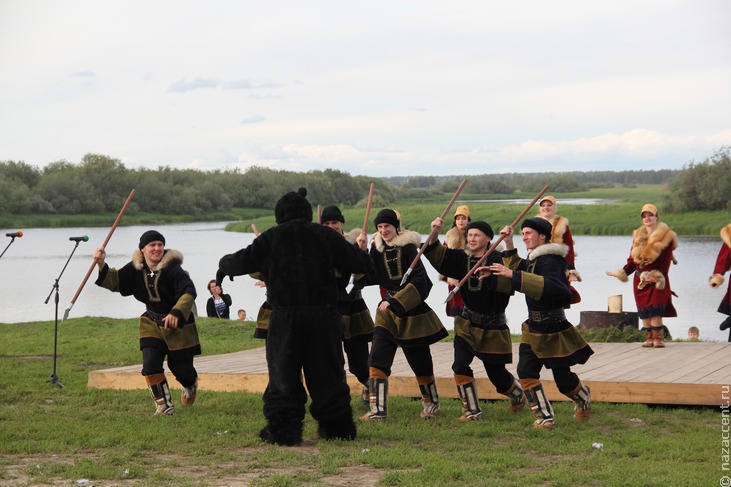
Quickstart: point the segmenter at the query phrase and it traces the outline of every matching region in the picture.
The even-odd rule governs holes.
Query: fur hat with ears
[[[312,221],[312,206],[306,198],[307,194],[307,190],[302,187],[296,192],[289,192],[280,198],[275,207],[275,215],[276,223],[280,224],[290,220],[299,219],[303,219],[310,222]]]

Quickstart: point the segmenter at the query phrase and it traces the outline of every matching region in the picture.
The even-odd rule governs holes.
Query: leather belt
[[[506,318],[504,313],[490,314],[485,314],[477,313],[464,306],[462,312],[462,317],[466,319],[475,324],[485,325],[496,324],[506,324]]]
[[[529,317],[530,321],[535,322],[557,321],[561,321],[565,320],[565,314],[564,310],[559,308],[560,309],[556,309],[541,311],[529,311]]]

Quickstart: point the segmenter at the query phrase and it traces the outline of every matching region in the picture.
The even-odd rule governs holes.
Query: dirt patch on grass
[[[203,485],[214,487],[242,487],[274,477],[295,479],[300,485],[357,486],[372,487],[376,485],[382,473],[371,467],[360,465],[340,467],[337,474],[322,475],[314,466],[302,466],[263,468],[252,468],[247,466],[245,461],[220,463],[213,467],[198,464],[190,466],[190,457],[166,455],[161,460],[161,466],[154,471],[167,474],[173,479],[169,481],[156,480],[155,485],[159,486],[184,484]],[[50,475],[45,472],[58,470],[54,467],[74,465],[83,457],[55,455],[43,458],[2,455],[0,459],[0,483],[4,486],[31,487],[75,485],[93,487],[145,485],[149,478],[125,478],[123,473],[117,479],[74,479]],[[320,453],[316,446],[304,445],[296,448],[298,452],[315,455]],[[241,458],[247,458],[245,451]],[[249,453],[260,450],[251,449]]]

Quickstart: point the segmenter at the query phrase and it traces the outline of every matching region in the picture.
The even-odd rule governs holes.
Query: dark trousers
[[[186,350],[170,352],[163,342],[161,347],[144,347],[141,349],[143,357],[143,363],[142,376],[148,376],[164,372],[163,363],[167,355],[168,367],[178,382],[184,387],[189,387],[193,385],[197,378],[197,372],[194,366],[193,361],[194,355],[192,351]]]
[[[352,418],[349,387],[346,382],[342,346],[342,329],[339,312],[335,306],[308,306],[286,309],[274,309],[271,314],[266,346],[266,355],[268,364],[269,382],[263,397],[264,405],[264,414],[270,424],[295,423],[300,424],[304,419],[307,394],[301,380],[302,372],[311,397],[310,412],[316,421],[333,420],[345,416]]]
[[[470,365],[476,356],[482,361],[489,379],[495,385],[496,389],[499,393],[507,391],[514,383],[514,376],[508,371],[503,363],[491,363],[488,358],[484,358],[472,350],[465,340],[457,335],[454,340],[454,359],[452,367],[453,372],[457,375],[461,375],[470,377],[474,377],[472,369]]]
[[[369,352],[368,345],[369,343],[368,336],[359,336],[348,339],[342,341],[345,353],[347,357],[348,369],[358,380],[362,384],[367,384],[369,376],[369,369],[368,364]]]
[[[369,366],[380,370],[388,376],[391,376],[391,367],[399,344],[395,338],[381,327],[375,327],[369,360]],[[429,346],[425,345],[416,347],[402,347],[403,352],[411,369],[417,377],[424,377],[433,376],[433,362]]]
[[[517,367],[517,371],[519,379],[540,379],[540,373],[544,365],[542,361],[534,354],[530,346],[525,343],[521,343],[519,347],[519,361]],[[580,380],[578,376],[571,371],[570,367],[562,367],[558,368],[551,368],[556,385],[560,392],[564,394],[568,394],[573,391],[579,386]]]

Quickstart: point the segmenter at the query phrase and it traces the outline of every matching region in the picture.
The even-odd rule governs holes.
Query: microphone
[[[69,237],[69,241],[82,242],[80,241],[87,242],[89,239],[90,238],[86,235],[78,237]]]
[[[24,236],[22,231],[16,231],[18,232],[6,233],[7,238],[8,237],[13,237],[11,238],[20,237]]]

